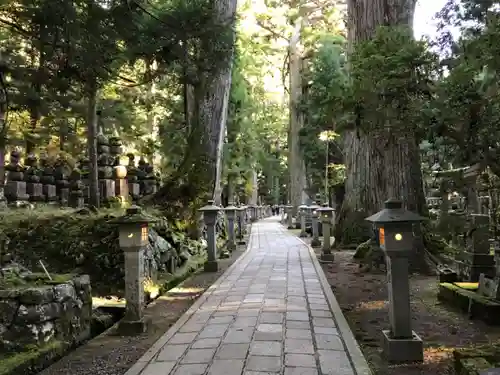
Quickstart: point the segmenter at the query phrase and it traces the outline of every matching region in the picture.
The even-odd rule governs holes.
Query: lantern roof
[[[238,209],[238,207],[234,206],[230,201],[229,205],[224,208],[225,211],[234,211]]]
[[[364,220],[374,223],[379,223],[381,224],[386,223],[419,222],[427,219],[417,214],[407,210],[402,207],[402,201],[397,199],[392,198],[385,201],[384,205],[384,209],[372,215]]]
[[[143,212],[141,207],[137,206],[138,205],[133,205],[127,209],[125,215],[111,220],[112,223],[121,224],[138,224],[142,223],[144,224],[157,222],[158,219],[150,215]]]
[[[208,200],[207,205],[204,206],[197,211],[204,212],[216,212],[220,211],[220,207],[214,205],[214,200]]]

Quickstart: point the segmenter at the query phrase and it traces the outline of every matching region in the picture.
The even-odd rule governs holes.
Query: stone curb
[[[246,246],[246,249],[234,263],[227,269],[224,272],[195,302],[176,322],[176,323],[169,328],[167,332],[156,341],[134,365],[123,375],[139,375],[160,350],[191,317],[217,288],[236,266],[248,255],[251,243],[251,232],[252,226],[250,224],[248,234],[248,242]]]
[[[355,371],[356,375],[372,375],[372,372],[363,354],[337,301],[326,278],[325,274],[321,266],[314,250],[310,245],[297,236],[294,236],[307,247],[323,289],[328,303],[332,312],[340,333],[352,365]],[[284,226],[284,231],[289,231],[285,228]]]

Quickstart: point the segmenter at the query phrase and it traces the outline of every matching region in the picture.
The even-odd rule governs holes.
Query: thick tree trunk
[[[97,86],[95,82],[90,83],[87,92],[88,97],[87,110],[87,143],[88,155],[90,163],[89,184],[89,204],[99,209],[100,203],[100,195],[98,183],[98,171],[97,158],[98,160],[97,143],[98,122],[97,113]]]
[[[211,77],[206,80],[201,95],[197,97],[199,108],[198,118],[199,124],[205,129],[204,142],[205,155],[204,159],[207,177],[207,184],[206,188],[211,189],[213,198],[216,203],[220,203],[221,185],[221,177],[223,145],[226,132],[226,125],[229,97],[231,84],[233,59],[233,48],[231,47],[227,52],[227,56],[221,56],[221,60],[217,62],[217,66]],[[217,20],[231,29],[231,39],[234,40],[234,26],[237,4],[237,0],[215,0],[214,4]]]
[[[294,31],[289,43],[289,91],[290,95],[289,102],[289,113],[290,117],[289,122],[289,158],[288,162],[290,177],[290,203],[293,207],[292,211],[295,216],[298,206],[304,203],[307,198],[305,191],[306,185],[305,163],[300,148],[300,142],[299,133],[304,121],[302,112],[300,109],[300,104],[302,93],[302,79],[301,75],[302,69],[302,57],[299,48],[299,44],[302,25],[302,20],[300,17],[296,22]]]
[[[402,200],[407,208],[413,211],[423,213],[425,204],[420,166],[420,157],[416,137],[413,132],[398,135],[393,132],[383,131],[367,134],[360,131],[351,131],[346,134],[344,140],[345,162],[346,168],[345,197],[341,211],[337,216],[336,239],[344,243],[357,242],[370,235],[369,227],[360,222],[363,218],[383,208],[383,202],[389,198],[397,198]],[[377,27],[384,25],[392,26],[401,25],[412,26],[416,0],[348,0],[348,17],[349,49],[356,43],[371,38]]]

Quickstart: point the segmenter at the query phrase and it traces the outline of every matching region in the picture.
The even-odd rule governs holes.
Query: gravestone
[[[135,164],[135,155],[130,152],[127,156],[129,160],[127,167],[127,178],[128,188],[130,196],[133,201],[137,201],[140,197],[140,187],[138,177],[138,170]]]
[[[24,178],[26,182],[26,190],[30,201],[35,203],[45,201],[45,197],[43,193],[43,185],[40,181],[41,177],[41,171],[38,167],[38,160],[34,154],[29,154],[26,159],[26,169],[24,174]]]
[[[24,180],[24,168],[20,164],[20,153],[16,151],[12,151],[10,155],[10,162],[5,168],[7,172],[7,180],[4,191],[5,197],[9,204],[17,205],[29,200],[29,196],[26,192],[26,183]]]
[[[81,179],[81,173],[79,169],[74,169],[70,176],[70,183],[69,206],[73,208],[83,208],[85,202],[84,193],[85,195],[84,189],[85,187]]]
[[[487,215],[475,214],[469,215],[468,230],[466,237],[466,250],[457,256],[456,262],[459,276],[459,279],[472,282],[479,281],[480,274],[483,273],[488,277],[493,278],[495,274],[494,255],[490,255],[489,232],[489,218]]]
[[[50,165],[47,154],[40,157],[40,164],[42,171],[41,182],[43,185],[43,193],[45,197],[45,201],[50,204],[56,204],[58,200],[57,193],[55,178],[55,171],[54,167]]]
[[[68,175],[62,159],[58,159],[55,169],[55,174],[56,192],[59,199],[60,204],[64,207],[68,206],[69,202],[70,184],[68,180],[69,176]]]
[[[115,197],[115,182],[113,178],[113,169],[114,157],[110,153],[110,146],[109,141],[107,137],[101,133],[97,136],[98,158],[97,165],[98,163],[98,177],[99,189],[100,197],[102,202],[108,202],[111,198]]]

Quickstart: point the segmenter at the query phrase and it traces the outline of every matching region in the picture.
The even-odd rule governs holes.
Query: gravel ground
[[[372,368],[374,375],[437,375],[454,374],[450,366],[452,349],[458,347],[465,347],[475,344],[486,343],[500,339],[500,327],[487,326],[481,322],[469,320],[466,316],[443,305],[437,299],[437,278],[418,275],[411,277],[411,293],[412,323],[414,331],[420,335],[424,341],[424,363],[404,366],[388,366],[381,357],[381,330],[389,327],[387,303],[387,285],[385,272],[371,273],[361,272],[358,264],[353,261],[352,256],[355,252],[349,251],[335,252],[335,260],[333,264],[323,266],[326,276],[355,336]]]
[[[244,251],[244,247],[240,247],[233,253],[231,258],[220,260],[218,273],[209,273],[199,272],[193,275],[182,284],[172,290],[148,306],[144,315],[150,318],[152,323],[148,332],[143,335],[135,337],[126,337],[116,336],[109,330],[78,348],[37,375],[123,375],[183,314],[205,290],[215,282],[223,273]]]

